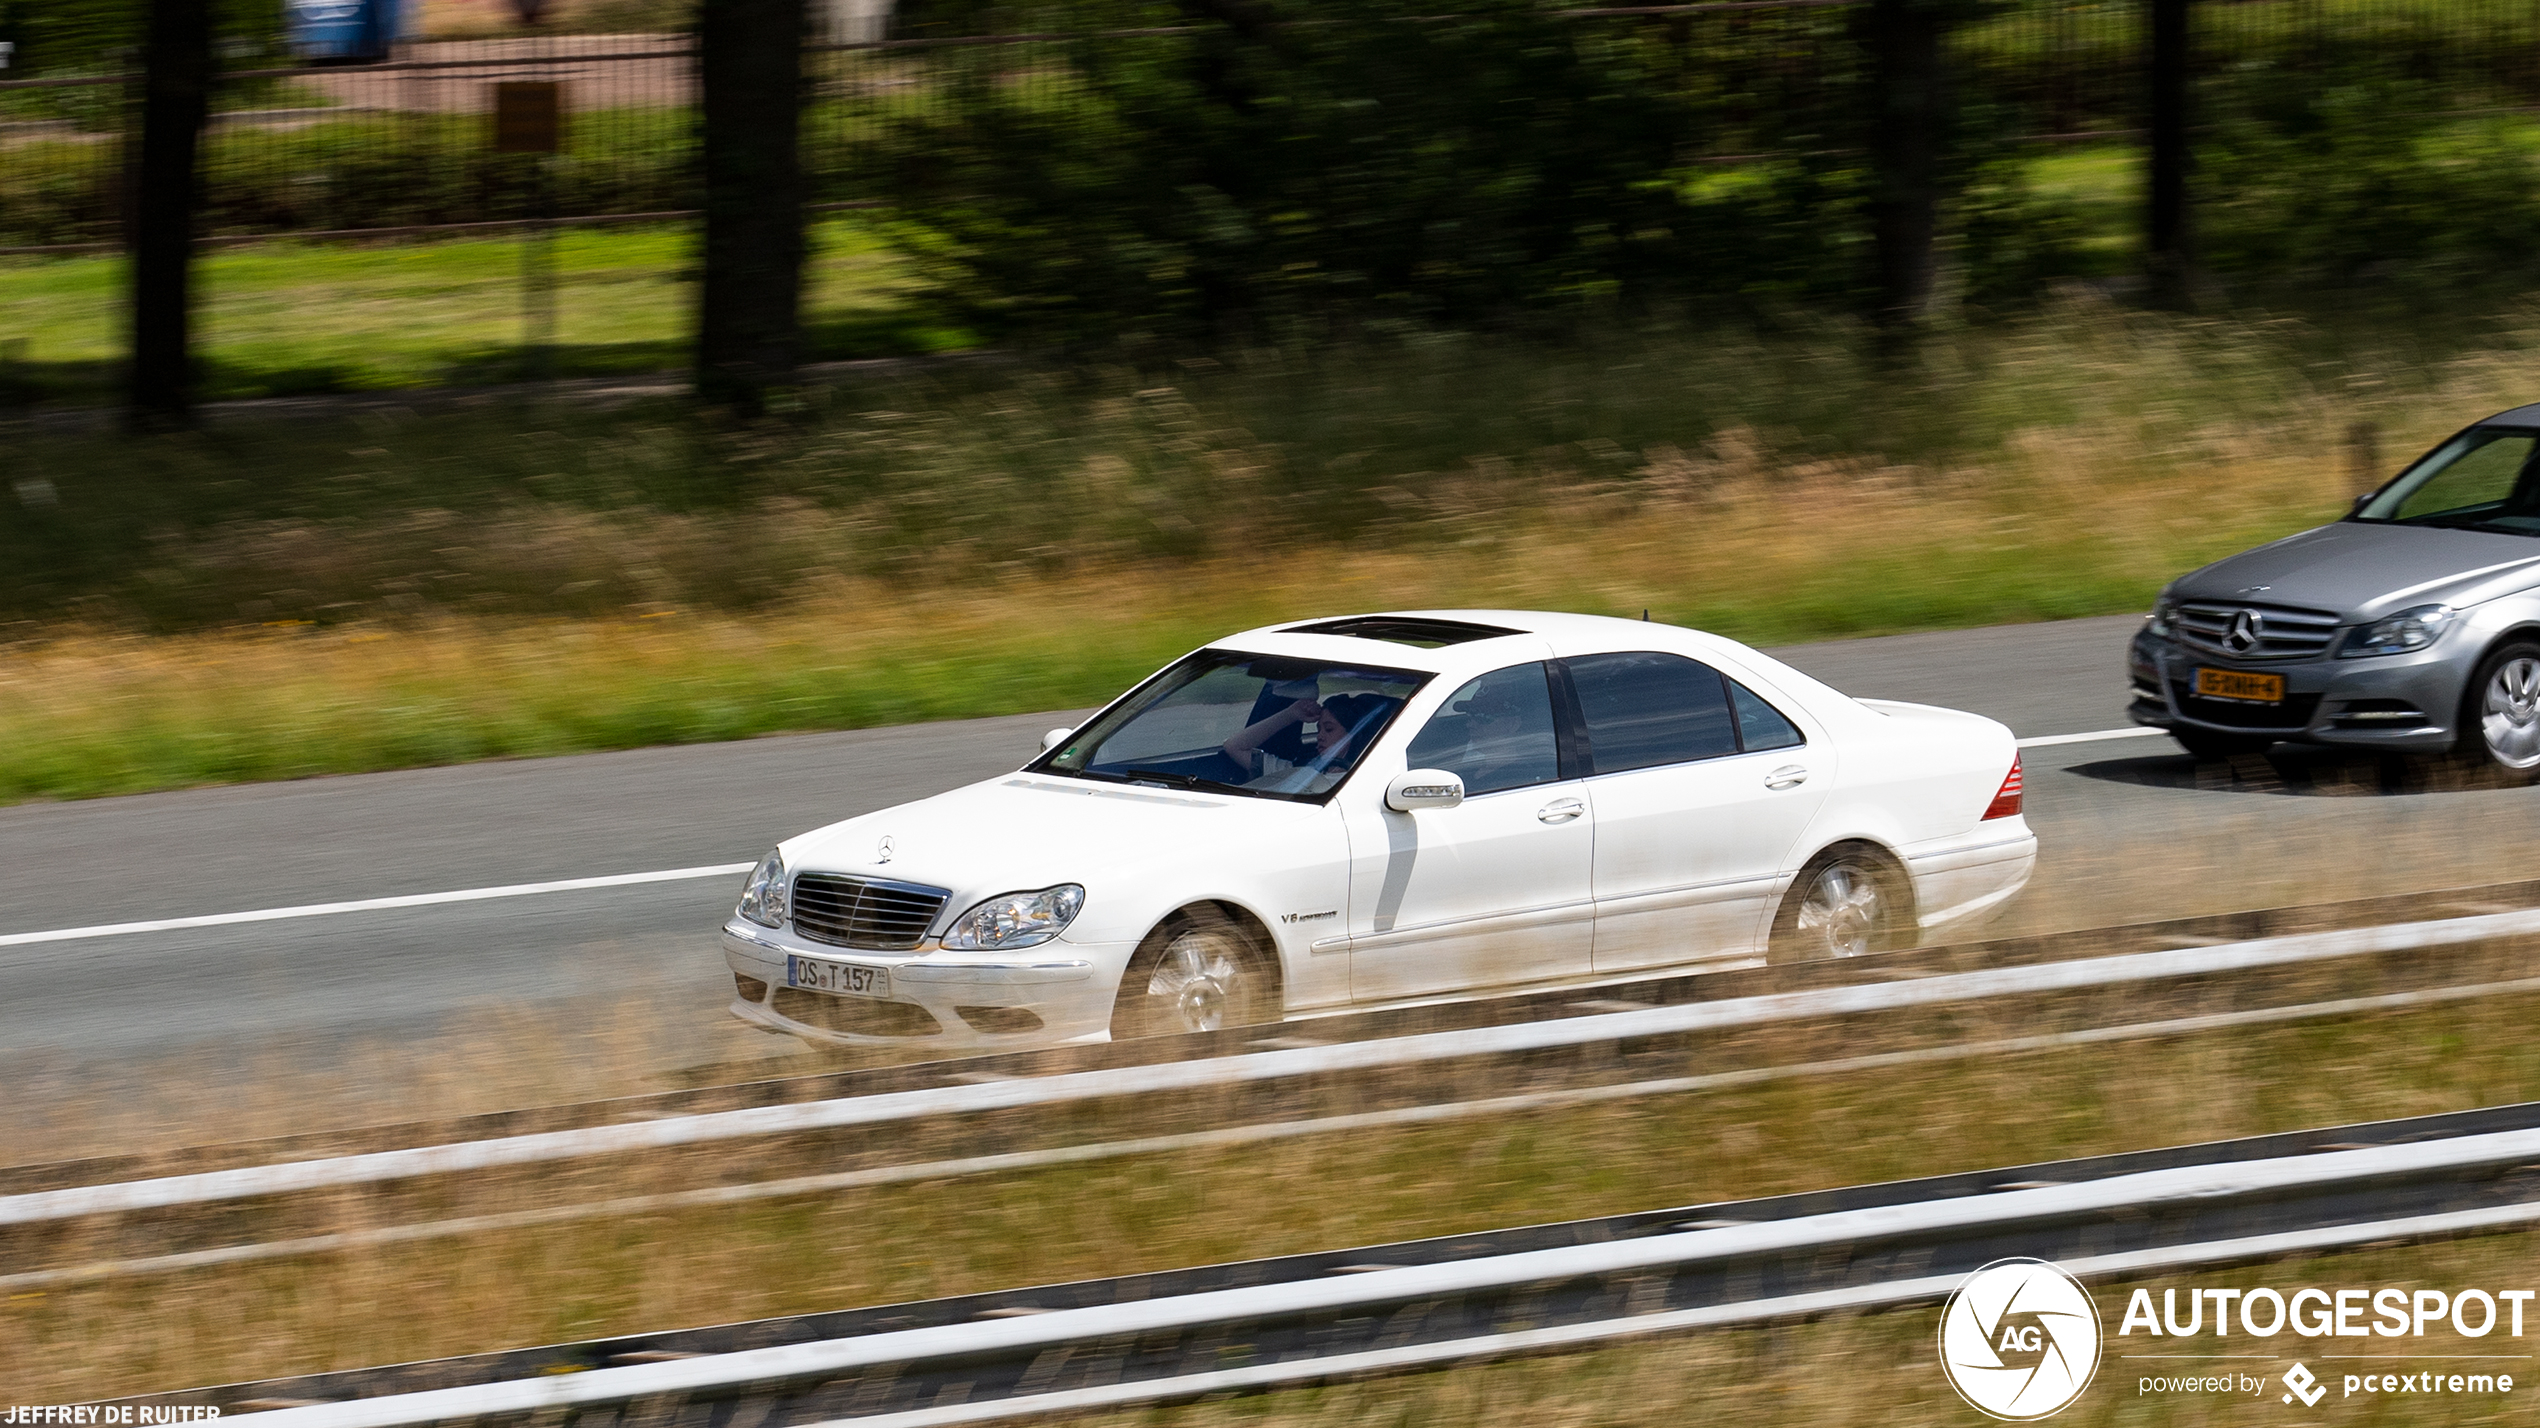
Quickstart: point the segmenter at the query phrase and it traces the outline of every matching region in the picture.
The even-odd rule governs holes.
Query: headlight
[[[2446,605],[2433,604],[2411,608],[2362,628],[2350,635],[2338,652],[2338,658],[2356,658],[2409,652],[2429,647],[2458,613]]]
[[[2175,617],[2177,608],[2176,602],[2165,594],[2157,600],[2147,620],[2146,630],[2157,637],[2168,638],[2172,633],[2172,623]]]
[[[1086,891],[1079,885],[1067,884],[1036,891],[1012,893],[992,898],[970,909],[953,922],[943,937],[942,946],[949,950],[994,950],[1032,946],[1051,939],[1064,930],[1082,906]]]
[[[780,851],[770,851],[750,874],[737,908],[738,915],[760,925],[772,928],[781,928],[787,917],[787,870]]]

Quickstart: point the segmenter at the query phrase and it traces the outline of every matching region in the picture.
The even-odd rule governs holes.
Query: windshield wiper
[[[1131,767],[1124,772],[1130,779],[1145,778],[1166,781],[1169,785],[1191,790],[1214,790],[1238,793],[1248,793],[1252,791],[1236,785],[1175,771],[1138,767]]]

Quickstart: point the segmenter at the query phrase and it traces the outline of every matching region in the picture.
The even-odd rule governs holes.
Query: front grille
[[[951,894],[947,889],[904,882],[820,873],[804,873],[793,881],[791,909],[795,928],[803,937],[832,945],[869,950],[907,950],[915,948]]]
[[[939,1034],[943,1027],[929,1011],[915,1004],[836,996],[796,988],[777,988],[772,1007],[781,1017],[840,1034],[900,1037],[919,1037]]]
[[[2191,685],[2173,681],[2172,690],[2179,712],[2191,719],[2232,728],[2258,730],[2301,729],[2308,725],[2322,697],[2318,693],[2289,694],[2279,705],[2207,699],[2190,693]]]
[[[2326,652],[2340,620],[2330,612],[2257,604],[2217,602],[2187,602],[2178,606],[2173,626],[2176,638],[2183,644],[2238,660],[2282,660],[2317,657]],[[2241,614],[2251,615],[2257,641],[2245,650],[2235,649],[2226,641]]]

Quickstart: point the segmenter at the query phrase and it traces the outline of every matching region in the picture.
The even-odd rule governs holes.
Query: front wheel
[[[2518,783],[2540,778],[2540,642],[2514,641],[2500,645],[2483,657],[2466,691],[2456,752],[2470,762]]]
[[[1279,993],[1265,952],[1253,931],[1212,908],[1194,908],[1175,914],[1148,936],[1133,957],[1117,993],[1111,1027],[1114,1039],[1163,1034],[1212,1031],[1274,1020],[1279,1015]]]
[[[1901,871],[1884,856],[1862,845],[1846,845],[1822,851],[1800,870],[1777,911],[1768,948],[1768,962],[1778,964],[1862,955],[1911,945],[1915,925],[1910,894]]]

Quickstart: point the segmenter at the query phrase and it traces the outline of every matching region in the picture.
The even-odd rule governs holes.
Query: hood
[[[2270,543],[2203,568],[2175,582],[2168,593],[2178,599],[2245,601],[2335,612],[2347,621],[2369,620],[2416,605],[2439,602],[2467,607],[2540,582],[2540,538],[2476,531],[2342,521]]]
[[[1073,882],[1087,887],[1089,914],[1107,890],[1137,883],[1173,863],[1240,856],[1248,840],[1277,836],[1327,812],[1311,803],[1123,785],[1018,772],[838,823],[790,839],[781,847],[793,871],[841,872],[951,888],[955,911],[989,896]],[[892,843],[887,861],[880,854],[884,838]]]

